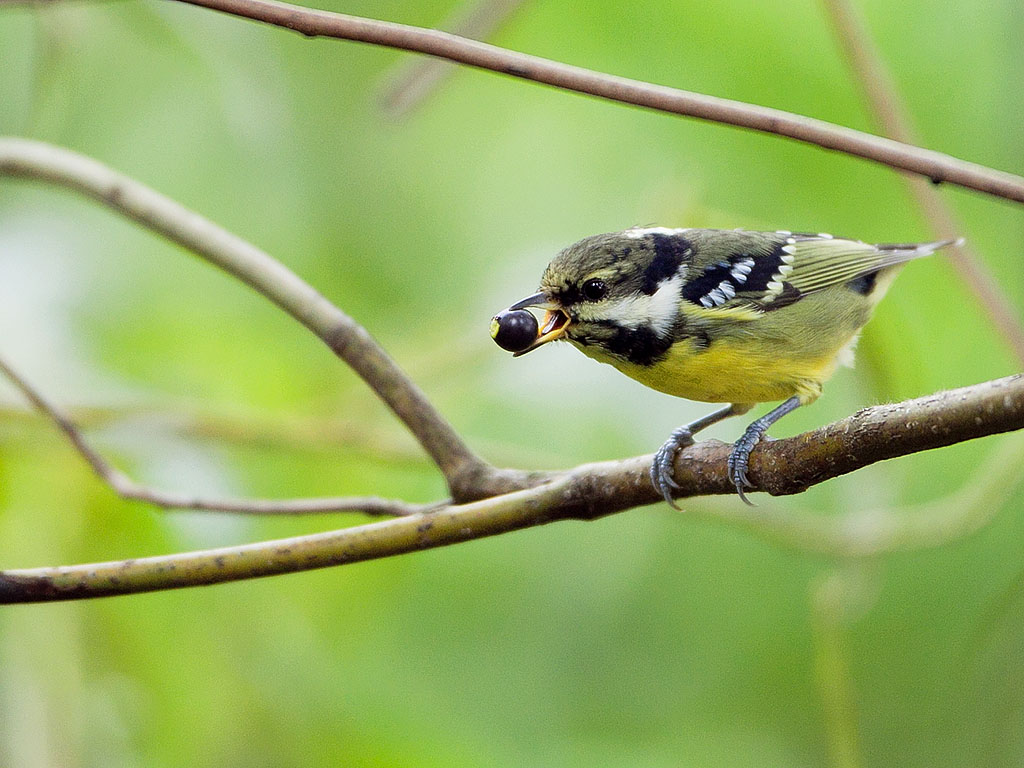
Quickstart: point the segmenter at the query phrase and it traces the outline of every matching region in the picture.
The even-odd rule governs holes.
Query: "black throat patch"
[[[644,366],[650,366],[664,359],[673,342],[672,335],[658,336],[650,326],[642,325],[636,328],[628,328],[609,321],[598,321],[592,324],[600,327],[600,332],[588,338],[572,338],[580,344],[601,346],[609,352],[634,364]]]

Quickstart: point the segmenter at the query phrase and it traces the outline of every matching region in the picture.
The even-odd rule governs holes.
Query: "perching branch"
[[[476,458],[365,331],[272,257],[146,187],[76,153],[33,141],[5,139],[0,140],[0,174],[40,179],[82,192],[185,246],[266,295],[329,343],[391,407],[424,445],[453,485],[457,479],[463,496],[480,500],[459,504],[446,504],[391,520],[331,532],[235,547],[99,564],[0,572],[0,602],[25,602],[93,597],[200,585],[324,567],[436,547],[564,519],[592,519],[659,500],[647,477],[651,456],[587,465],[561,472],[523,472],[495,469]],[[797,437],[761,444],[752,454],[749,475],[757,487],[774,495],[796,493],[818,483],[885,459],[954,444],[968,439],[1024,428],[1024,378],[1023,374],[901,403],[865,409],[840,422]],[[834,531],[788,514],[732,510],[719,517],[808,548],[854,556],[908,544],[896,528],[881,538],[848,537],[845,529]],[[675,466],[680,497],[735,493],[726,468],[730,446],[710,440],[681,451]],[[110,481],[109,466],[91,450],[58,411],[21,381],[23,393],[55,420],[97,472]],[[920,536],[908,542],[934,546],[935,536]],[[945,529],[966,532],[971,526],[962,522]]]
[[[488,465],[476,456],[421,392],[362,327],[328,301],[293,272],[261,250],[165,196],[81,154],[33,140],[0,137],[0,174],[41,180],[80,192],[170,239],[257,290],[319,337],[328,347],[358,373],[413,434],[441,470],[455,499],[466,499],[469,488],[477,486],[480,477],[488,474]]]
[[[851,0],[823,0],[839,41],[862,90],[866,101],[882,133],[890,138],[907,143],[918,143],[912,119],[900,96],[881,54],[870,35],[864,20]],[[956,257],[947,259],[977,300],[979,306],[1022,363],[1024,363],[1024,325],[1004,291],[968,240],[959,247]],[[921,177],[907,176],[905,180],[911,193],[937,239],[955,239],[964,233],[964,228],[957,220],[951,207],[931,184]]]
[[[465,504],[335,531],[217,549],[95,564],[0,571],[0,603],[36,602],[78,599],[205,585],[341,565],[453,544],[561,520],[596,518],[660,500],[647,477],[652,455],[592,464],[553,474],[541,485]],[[867,408],[844,420],[803,435],[760,445],[752,454],[751,476],[757,486],[774,494],[796,493],[814,484],[888,458],[949,445],[982,436],[1024,428],[1024,378],[1022,374],[901,403]],[[741,510],[737,503],[724,514],[709,509],[702,514],[721,518],[771,538],[814,543],[819,550],[854,556],[876,554],[887,549],[911,548],[914,540],[892,520],[880,537],[875,526],[867,528],[859,543],[854,531],[825,518],[817,524],[795,513]],[[730,445],[706,440],[680,452],[675,468],[681,496],[735,493],[725,467]],[[941,536],[920,538],[918,546],[934,546],[945,541]],[[966,523],[951,530],[963,534],[972,528]],[[960,507],[968,520],[973,509]]]
[[[386,521],[306,537],[205,551],[98,564],[0,571],[0,603],[96,597],[218,583],[376,558],[476,539],[515,529],[565,519],[590,519],[658,501],[647,477],[651,456],[583,466],[562,472],[519,472],[495,469],[476,459],[365,331],[270,256],[148,188],[80,155],[35,141],[0,138],[0,173],[39,179],[75,189],[164,234],[259,290],[332,345],[389,404],[425,445],[439,466],[462,478],[464,495],[481,500],[461,505],[443,505]],[[990,434],[1024,428],[1024,374],[901,403],[866,409],[843,421],[797,437],[764,443],[752,454],[750,476],[759,487],[774,495],[798,493],[811,485],[879,461]],[[934,546],[942,536],[909,536],[898,524],[866,536],[851,536],[848,527],[828,528],[834,521],[813,522],[792,514],[730,509],[718,517],[803,548],[855,557],[902,546]],[[681,497],[734,493],[726,468],[729,445],[708,440],[681,452],[675,468]],[[110,481],[111,471],[58,412],[22,381],[24,392],[61,427],[94,469]],[[941,528],[962,533],[970,529],[970,517]],[[120,489],[139,490],[131,483]]]
[[[615,76],[512,51],[445,32],[367,18],[310,9],[273,0],[177,0],[183,2],[293,30],[310,37],[329,37],[411,51],[614,101],[651,109],[775,134],[866,159],[926,177],[934,183],[947,182],[1019,202],[1024,202],[1024,178],[939,153],[789,112]]]

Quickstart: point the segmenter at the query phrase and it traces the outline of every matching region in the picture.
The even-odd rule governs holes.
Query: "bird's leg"
[[[674,471],[674,461],[678,451],[694,443],[693,436],[701,430],[733,415],[739,415],[749,410],[752,406],[744,404],[732,404],[715,411],[678,428],[672,432],[669,438],[656,453],[650,471],[651,480],[654,487],[671,507],[679,509],[672,497],[672,490],[680,488],[673,479]]]
[[[768,428],[781,418],[794,410],[802,404],[798,396],[793,396],[749,425],[741,438],[735,443],[728,460],[728,466],[729,476],[736,488],[737,492],[744,503],[754,506],[745,495],[744,488],[753,488],[745,473],[749,465],[749,457],[752,450],[759,442]]]

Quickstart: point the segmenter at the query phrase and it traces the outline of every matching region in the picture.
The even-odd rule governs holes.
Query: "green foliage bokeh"
[[[337,569],[219,587],[90,602],[0,608],[0,764],[24,766],[331,765],[358,766],[820,766],[837,759],[846,733],[864,766],[1020,765],[1024,758],[1024,496],[1018,491],[984,531],[952,546],[852,565],[791,551],[658,505],[589,524],[561,524],[441,550]],[[0,7],[0,133],[43,139],[84,152],[160,190],[275,255],[371,330],[474,447],[498,464],[557,467],[654,450],[674,426],[707,408],[653,393],[568,349],[552,347],[514,361],[486,338],[489,315],[532,291],[550,254],[582,236],[647,223],[821,231],[886,242],[930,237],[899,176],[883,167],[767,136],[636,110],[470,70],[457,71],[419,110],[400,122],[381,114],[378,98],[408,54],[289,33],[174,3],[106,2]],[[114,410],[88,432],[99,447],[140,481],[206,494],[277,497],[363,493],[430,501],[444,494],[442,481],[389,413],[321,344],[247,288],[132,224],[60,190],[0,179],[0,352],[62,405]],[[869,130],[872,126],[819,5],[799,2],[526,4],[493,42],[596,69],[778,107]],[[24,567],[127,558],[309,532],[360,522],[354,515],[269,521],[160,511],[114,499],[47,423],[18,410],[16,393],[4,384],[0,428],[0,567]],[[1017,173],[1024,171],[1024,9],[1016,0],[869,2],[863,9],[927,146]],[[857,371],[840,371],[820,402],[787,418],[775,435],[807,429],[867,405],[995,378],[1020,368],[946,262],[935,258],[908,267],[864,334]],[[936,500],[982,475],[1000,437],[878,465],[795,497],[757,500],[817,516]],[[1017,307],[1024,305],[1024,219],[1017,205],[947,189],[968,235]],[[331,9],[429,26],[444,19],[448,4],[358,1]],[[840,610],[826,612],[821,595],[840,583]],[[851,695],[845,710],[825,705],[837,686]],[[741,425],[724,422],[712,436],[734,440]],[[687,508],[740,503],[726,498],[688,501]]]

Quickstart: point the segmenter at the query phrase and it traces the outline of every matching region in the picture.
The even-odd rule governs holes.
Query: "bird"
[[[819,233],[654,227],[637,227],[587,237],[558,252],[544,271],[538,292],[513,304],[492,319],[491,335],[498,344],[518,357],[555,340],[567,341],[587,355],[658,391],[685,399],[726,405],[675,430],[655,454],[650,470],[652,486],[675,509],[674,461],[679,451],[692,444],[699,431],[728,417],[743,415],[762,402],[783,402],[752,422],[733,446],[728,459],[728,475],[741,500],[750,505],[746,491],[755,488],[748,476],[750,454],[771,425],[797,408],[814,402],[839,364],[851,365],[857,337],[902,266],[963,239],[916,243],[873,244]],[[529,309],[545,310],[539,324]]]

